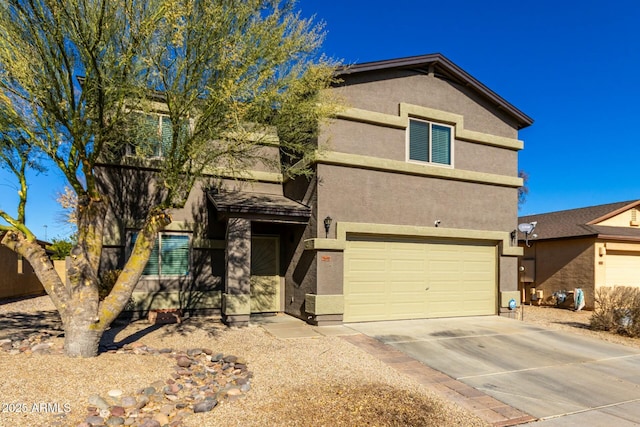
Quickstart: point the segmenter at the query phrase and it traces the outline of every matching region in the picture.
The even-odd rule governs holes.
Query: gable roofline
[[[518,129],[524,128],[533,124],[533,119],[504,99],[440,53],[431,54],[370,62],[369,62],[340,67],[335,71],[338,77],[376,71],[381,71],[399,69],[424,69],[429,73],[435,73],[436,66],[443,75],[471,88],[493,104],[499,109],[504,111],[518,123]]]
[[[640,240],[640,229],[631,228],[596,225],[600,221],[614,216],[636,206],[640,205],[640,200],[633,200],[573,209],[523,216],[518,218],[519,223],[537,221],[535,232],[538,236],[536,240],[545,240],[582,237],[590,237],[627,240]]]
[[[594,219],[588,222],[587,221],[587,225],[593,225],[606,220],[615,216],[623,212],[639,205],[640,205],[640,200],[637,201],[633,202],[632,202],[613,211],[600,217]]]

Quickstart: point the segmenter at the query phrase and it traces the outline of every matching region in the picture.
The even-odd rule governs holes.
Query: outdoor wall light
[[[329,216],[328,216],[324,219],[325,237],[326,238],[328,238],[328,234],[331,226],[332,220],[333,219]]]

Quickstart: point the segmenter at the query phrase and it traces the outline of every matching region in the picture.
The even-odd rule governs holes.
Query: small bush
[[[591,329],[610,331],[629,336],[636,337],[640,336],[640,289],[633,287],[618,286],[614,287],[601,287],[596,289],[595,298],[595,307],[590,320]]]

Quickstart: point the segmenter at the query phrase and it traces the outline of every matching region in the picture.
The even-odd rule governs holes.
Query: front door
[[[253,236],[251,243],[251,276],[250,280],[251,296],[250,307],[252,313],[277,312],[281,311],[281,291],[279,269],[279,238],[276,236]]]

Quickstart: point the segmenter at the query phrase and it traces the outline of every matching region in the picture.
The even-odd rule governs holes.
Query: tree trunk
[[[124,309],[142,273],[151,253],[158,231],[171,222],[170,216],[159,209],[150,213],[145,224],[138,237],[131,256],[127,261],[113,288],[104,301],[100,301],[98,292],[99,274],[98,270],[102,245],[102,226],[105,210],[100,202],[92,202],[79,212],[87,224],[80,235],[77,245],[72,249],[70,265],[67,271],[67,281],[63,283],[53,267],[52,261],[48,258],[44,249],[34,240],[28,240],[22,233],[10,231],[1,239],[0,243],[27,259],[52,300],[61,316],[65,333],[64,349],[67,356],[74,357],[95,357],[98,353],[100,340],[104,332]]]
[[[64,346],[65,354],[70,357],[80,357],[85,358],[98,356],[98,353],[100,340],[104,331],[99,329],[92,328],[93,322],[82,321],[81,319],[73,319],[63,327],[65,332]]]

